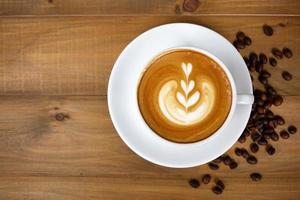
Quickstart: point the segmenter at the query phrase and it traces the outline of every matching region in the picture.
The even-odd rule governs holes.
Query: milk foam
[[[170,80],[164,84],[159,91],[158,101],[160,110],[167,119],[176,124],[181,125],[192,125],[201,121],[209,114],[212,109],[215,99],[215,95],[214,88],[213,84],[208,81],[203,79],[201,83],[196,84],[194,80],[189,79],[191,72],[192,74],[193,66],[191,63],[182,63],[181,67],[183,72],[183,79],[175,80]]]

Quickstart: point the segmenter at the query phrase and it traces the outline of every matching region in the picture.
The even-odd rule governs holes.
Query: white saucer
[[[205,50],[219,58],[229,69],[234,79],[238,94],[252,94],[252,85],[249,73],[242,57],[229,41],[219,34],[207,28],[198,25],[183,23],[176,23],[159,26],[147,31],[140,35],[127,46],[120,55],[115,64],[111,73],[108,88],[108,101],[109,111],[114,125],[118,133],[124,142],[136,153],[147,160],[156,164],[168,167],[181,168],[197,166],[208,162],[223,154],[236,142],[246,125],[250,115],[252,105],[248,104],[237,104],[232,120],[222,133],[215,136],[213,140],[204,140],[199,142],[187,144],[180,144],[171,142],[163,139],[153,132],[145,123],[138,109],[136,93],[138,80],[136,76],[141,73],[143,69],[152,58],[157,55],[157,52],[161,52],[167,49],[177,47],[194,47]]]

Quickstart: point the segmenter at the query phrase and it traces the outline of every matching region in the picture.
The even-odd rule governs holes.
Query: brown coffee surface
[[[178,49],[163,53],[155,58],[151,61],[142,75],[138,88],[138,102],[140,111],[145,121],[152,130],[159,135],[164,138],[171,141],[181,143],[190,143],[205,139],[217,131],[222,126],[230,111],[232,98],[231,86],[226,74],[216,61],[205,55],[196,51],[185,49]]]

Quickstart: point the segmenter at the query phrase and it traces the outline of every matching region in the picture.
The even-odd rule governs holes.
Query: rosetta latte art
[[[183,79],[177,80],[170,80],[164,84],[161,88],[159,92],[159,107],[164,116],[169,120],[174,123],[181,125],[191,125],[199,122],[205,118],[209,113],[213,107],[214,99],[214,90],[213,86],[210,82],[203,80],[203,82],[196,84],[194,80],[190,80],[190,76],[193,70],[193,65],[190,63],[182,63],[181,66],[183,77]]]

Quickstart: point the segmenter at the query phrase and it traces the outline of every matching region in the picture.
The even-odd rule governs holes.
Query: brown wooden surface
[[[190,13],[185,11],[182,7],[184,0],[0,0],[0,14],[5,15],[124,15],[190,15]],[[236,14],[243,15],[251,15],[255,14],[264,15],[275,15],[279,14],[286,15],[300,15],[300,2],[297,0],[199,0],[199,6],[193,15],[201,14],[207,14],[230,15]]]
[[[106,99],[107,83],[113,63],[124,47],[139,34],[157,25],[175,22],[189,22],[204,25],[217,31],[232,41],[237,31],[242,30],[253,39],[253,46],[240,52],[245,55],[254,50],[268,54],[272,47],[290,47],[294,53],[294,58],[281,60],[277,68],[266,67],[272,74],[271,83],[284,97],[284,105],[271,109],[286,118],[286,125],[293,124],[300,128],[300,69],[300,17],[300,1],[294,0],[260,0],[250,1],[228,0],[202,0],[197,11],[190,13],[182,10],[182,0],[143,0],[139,1],[127,0],[114,1],[106,0],[71,1],[67,0],[2,0],[0,4],[0,163],[0,199],[10,200],[15,199],[134,199],[172,199],[176,200],[217,199],[210,189],[213,185],[203,186],[196,190],[189,187],[187,183],[188,179],[210,173],[221,178],[226,183],[226,189],[219,199],[280,200],[298,200],[300,196],[300,134],[293,135],[290,140],[282,140],[274,144],[277,151],[274,156],[268,156],[262,147],[258,155],[259,163],[254,166],[249,165],[242,159],[236,158],[240,167],[233,171],[223,166],[216,172],[210,171],[206,165],[187,169],[170,169],[152,164],[135,155],[122,141],[114,129],[109,116]],[[261,26],[265,23],[272,25],[275,30],[274,37],[267,37],[262,34]],[[255,183],[249,180],[249,172],[260,171],[264,177],[261,182]],[[281,79],[281,72],[286,69],[295,76],[289,83]],[[56,119],[58,113],[66,116],[62,122]],[[181,12],[175,12],[177,4]],[[246,146],[238,143],[234,147]],[[228,152],[232,155],[233,148]]]

